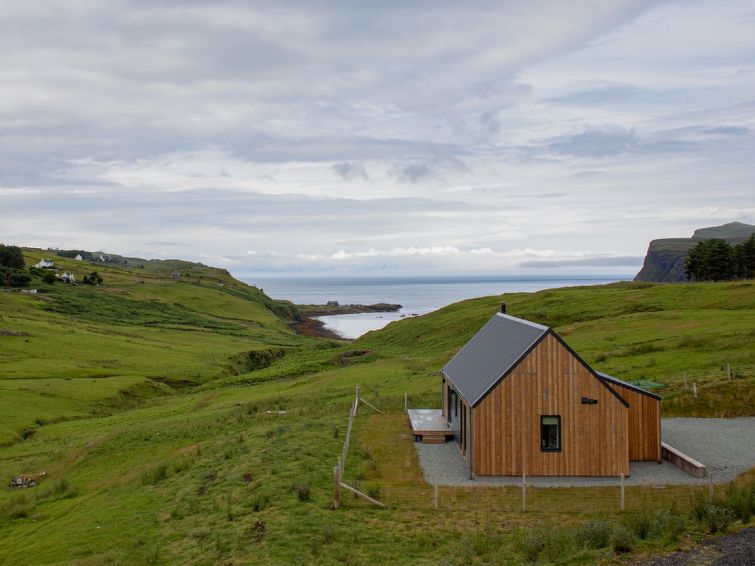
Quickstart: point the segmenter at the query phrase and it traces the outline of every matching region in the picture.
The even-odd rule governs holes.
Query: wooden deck
[[[425,409],[409,409],[408,413],[415,441],[427,443],[444,443],[449,439],[453,439],[454,435],[454,431],[448,426],[441,410]]]

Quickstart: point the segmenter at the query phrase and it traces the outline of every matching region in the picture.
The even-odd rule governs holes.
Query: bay
[[[632,280],[632,275],[598,276],[525,276],[405,277],[333,277],[245,278],[245,282],[256,285],[272,298],[290,300],[297,304],[324,304],[331,300],[343,305],[386,303],[402,304],[403,308],[397,313],[367,313],[319,317],[327,328],[346,338],[356,338],[369,331],[381,328],[393,321],[410,316],[424,314],[462,300],[478,297],[517,292],[532,292],[550,288],[605,284],[621,280]]]

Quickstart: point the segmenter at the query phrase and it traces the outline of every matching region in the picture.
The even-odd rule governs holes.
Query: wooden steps
[[[415,438],[420,442],[426,443],[441,444],[446,443],[449,439],[453,439],[453,433],[449,434],[441,433],[433,433],[425,432],[420,434],[415,434]]]

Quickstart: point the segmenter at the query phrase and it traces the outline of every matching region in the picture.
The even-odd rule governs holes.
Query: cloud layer
[[[22,3],[0,0],[0,241],[42,246],[100,248],[131,255],[185,258],[224,265],[239,274],[318,271],[420,273],[548,271],[632,273],[651,238],[688,235],[694,228],[734,220],[755,221],[755,164],[755,14],[747,1],[609,2],[539,0],[535,2],[251,2],[45,1]]]

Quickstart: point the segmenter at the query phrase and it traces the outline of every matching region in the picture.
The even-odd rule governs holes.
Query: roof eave
[[[598,373],[599,378],[615,385],[629,389],[636,392],[650,397],[660,401],[663,398],[657,394],[642,388],[638,386],[633,385],[613,376],[600,372],[595,372]]]

